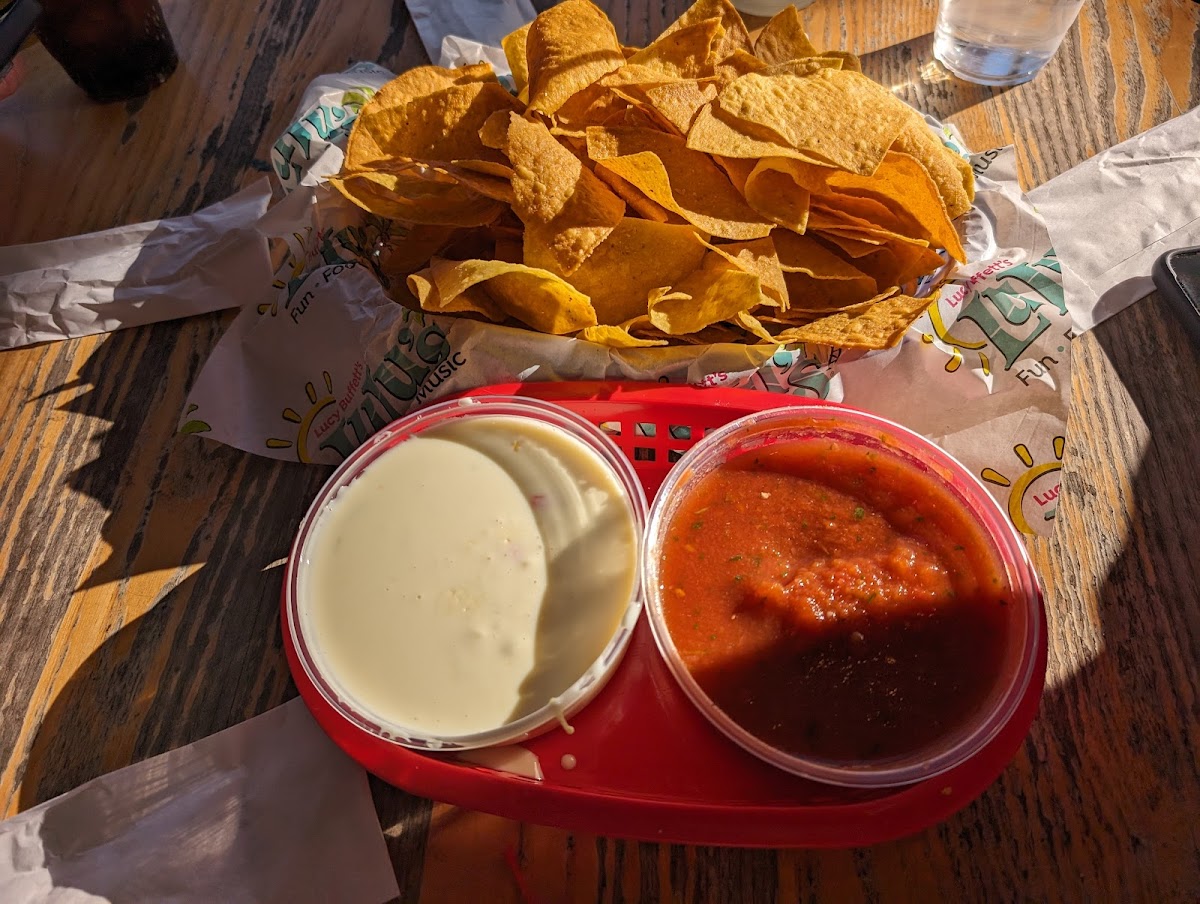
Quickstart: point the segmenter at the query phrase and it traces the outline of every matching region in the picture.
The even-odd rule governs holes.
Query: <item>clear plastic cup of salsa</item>
[[[648,615],[659,650],[687,696],[720,731],[755,756],[793,774],[829,784],[863,788],[898,786],[928,779],[961,764],[986,745],[1013,715],[1033,675],[1041,628],[1039,585],[1021,537],[977,478],[938,446],[885,419],[842,406],[817,404],[774,409],[741,417],[710,434],[686,453],[665,480],[651,509],[641,567]]]

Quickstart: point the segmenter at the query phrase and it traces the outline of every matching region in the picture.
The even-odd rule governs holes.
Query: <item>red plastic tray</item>
[[[348,754],[377,776],[414,794],[519,820],[597,834],[662,842],[767,847],[846,847],[876,843],[916,832],[943,819],[973,801],[1001,773],[1023,743],[1038,709],[1046,668],[1045,614],[1040,611],[1043,628],[1033,680],[1013,717],[990,744],[965,764],[928,781],[898,789],[858,791],[819,784],[789,775],[756,759],[720,734],[683,695],[660,656],[644,616],[619,668],[602,692],[572,720],[574,735],[555,729],[523,744],[539,758],[545,779],[538,781],[396,746],[362,732],[335,712],[306,678],[285,631],[288,661],[298,690],[320,725]],[[604,428],[634,462],[650,499],[678,455],[710,430],[746,413],[813,399],[748,390],[612,383],[534,383],[489,386],[464,395],[523,395],[560,403]],[[560,766],[563,754],[573,754],[578,764],[570,771]]]

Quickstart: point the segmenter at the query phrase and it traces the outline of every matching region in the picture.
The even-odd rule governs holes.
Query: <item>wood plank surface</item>
[[[421,800],[374,781],[371,786],[405,901],[848,901],[1200,901],[1200,569],[1197,390],[1200,359],[1153,296],[1076,341],[1063,495],[1055,535],[1032,546],[1047,593],[1051,664],[1040,717],[1012,767],[977,802],[938,827],[899,842],[846,852],[752,851],[633,843],[526,825]],[[295,696],[282,655],[277,606],[282,560],[301,515],[327,471],[274,462],[174,432],[186,393],[230,315],[216,315],[0,353],[0,815],[15,813],[105,772],[206,736]],[[267,153],[311,77],[366,58],[399,70],[426,60],[403,3],[373,0],[354,9],[333,0],[178,1],[163,3],[183,61],[179,73],[144,102],[99,107],[88,104],[39,46],[23,52],[30,74],[20,92],[0,104],[0,196],[9,199],[0,244],[31,242],[190,211],[225,197],[265,172]],[[952,80],[932,59],[933,0],[818,0],[803,13],[816,44],[863,53],[864,71],[916,106],[956,125],[973,148],[1013,143],[1026,188],[1200,102],[1200,5],[1184,0],[1090,0],[1057,56],[1034,82],[1004,91]],[[681,0],[608,0],[602,3],[626,44],[646,43],[687,7]]]

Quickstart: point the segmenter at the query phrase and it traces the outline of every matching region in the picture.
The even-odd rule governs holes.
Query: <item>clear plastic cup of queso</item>
[[[859,789],[918,783],[963,763],[988,744],[1013,716],[1034,674],[1042,630],[1040,589],[1023,541],[986,489],[965,468],[934,444],[888,420],[841,406],[819,404],[778,408],[742,417],[705,437],[683,456],[664,482],[651,510],[642,565],[647,611],[658,648],[683,691],[713,725],[744,749],[778,768],[817,781]]]
[[[464,750],[521,741],[559,724],[570,731],[569,718],[595,696],[618,666],[641,610],[638,561],[648,505],[631,464],[597,427],[562,407],[532,399],[489,396],[440,403],[390,424],[353,453],[333,474],[306,514],[293,545],[284,587],[284,622],[304,674],[339,715],[362,731],[402,746],[425,750]]]

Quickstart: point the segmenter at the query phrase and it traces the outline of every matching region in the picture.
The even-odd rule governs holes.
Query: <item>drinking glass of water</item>
[[[991,86],[1012,86],[1032,79],[1056,51],[1086,0],[941,0],[935,36],[934,55],[953,74],[968,81]]]

